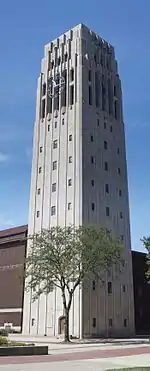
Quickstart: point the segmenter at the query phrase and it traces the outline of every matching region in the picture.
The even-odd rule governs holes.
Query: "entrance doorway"
[[[59,321],[58,319],[59,323],[58,324],[59,334],[64,334],[65,328],[65,316],[63,316],[59,317]]]

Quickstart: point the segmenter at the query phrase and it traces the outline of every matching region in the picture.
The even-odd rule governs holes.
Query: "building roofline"
[[[28,225],[26,225],[28,224],[14,227],[8,229],[0,230],[0,238],[6,237],[13,236],[23,233],[26,233],[28,230]]]

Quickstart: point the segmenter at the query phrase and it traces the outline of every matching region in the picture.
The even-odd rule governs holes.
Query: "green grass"
[[[150,367],[136,367],[132,368],[126,368],[114,369],[110,369],[106,371],[150,371]]]

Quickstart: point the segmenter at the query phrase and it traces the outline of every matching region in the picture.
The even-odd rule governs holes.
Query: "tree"
[[[69,341],[69,313],[71,306],[74,293],[78,285],[82,283],[84,279],[92,277],[93,274],[98,276],[101,280],[104,272],[109,269],[115,264],[121,264],[122,260],[122,248],[119,241],[113,239],[110,232],[97,226],[81,226],[77,227],[73,226],[61,227],[53,227],[48,230],[44,230],[29,237],[29,250],[26,262],[26,289],[32,290],[33,301],[37,299],[42,293],[49,293],[53,285],[58,287],[61,291],[62,295],[62,299],[65,317],[65,341]]]
[[[143,237],[143,239],[141,240],[143,244],[143,245],[147,251],[147,267],[146,276],[149,280],[150,283],[150,237]]]

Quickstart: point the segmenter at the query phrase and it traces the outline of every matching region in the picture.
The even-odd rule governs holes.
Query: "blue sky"
[[[32,134],[35,115],[36,80],[40,71],[40,61],[43,54],[43,48],[45,44],[65,31],[79,23],[84,23],[115,46],[123,88],[124,112],[129,180],[129,188],[132,238],[132,249],[141,249],[140,238],[144,235],[150,235],[150,198],[149,194],[150,186],[150,77],[149,69],[150,61],[149,35],[150,31],[150,2],[133,0],[94,0],[88,4],[86,0],[72,2],[68,1],[32,0],[21,1],[17,0],[6,0],[1,3],[0,20],[0,51],[1,55],[0,62],[0,229],[7,228],[11,226],[27,223],[31,162]]]

